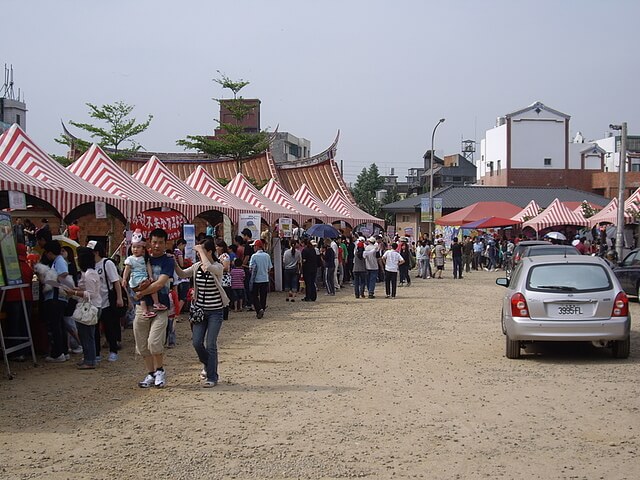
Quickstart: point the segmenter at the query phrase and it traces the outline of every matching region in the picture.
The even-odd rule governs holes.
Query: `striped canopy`
[[[326,205],[316,197],[316,196],[304,182],[293,195],[294,199],[322,215],[326,216],[328,221],[332,223],[340,220],[344,220],[345,218],[344,214],[336,211]]]
[[[216,210],[220,211],[222,206],[217,202],[212,199],[206,197],[188,186],[168,169],[156,156],[152,156],[147,163],[132,176],[153,190],[162,194],[177,202],[185,205],[186,216],[190,221],[200,214],[210,210]]]
[[[212,199],[222,205],[221,209],[225,214],[229,216],[235,224],[238,220],[238,213],[246,213],[255,212],[256,208],[232,194],[213,178],[200,164],[186,179],[185,183],[189,186],[207,197]]]
[[[17,170],[4,163],[0,162],[0,191],[18,191],[36,197],[45,201],[54,206],[62,197],[62,191],[51,186],[34,178],[30,177],[19,170]]]
[[[517,214],[510,218],[517,222],[523,222],[525,218],[532,218],[536,216],[540,213],[541,209],[535,200],[531,200],[523,210]]]
[[[130,176],[115,163],[98,145],[94,144],[79,158],[66,168],[81,178],[101,189],[109,193],[127,200],[127,209],[126,216],[128,220],[147,210],[160,207],[169,207],[180,212],[186,216],[188,208],[186,204],[174,200],[153,190]]]
[[[640,188],[638,188],[625,200],[624,205],[625,212],[629,210],[636,212],[640,211]]]
[[[617,198],[613,198],[603,209],[588,219],[589,225],[592,227],[601,223],[606,223],[617,224],[618,220],[617,218],[618,212],[618,202]],[[624,223],[627,224],[635,223],[636,221],[632,215],[625,209],[624,216]]]
[[[98,201],[103,201],[119,210],[122,214],[126,215],[126,200],[108,193],[78,177],[66,169],[36,145],[16,123],[0,136],[0,161],[29,176],[47,184],[58,192],[51,196],[43,191],[43,198],[53,205],[64,219],[73,209],[81,205]]]
[[[352,219],[356,223],[351,226],[354,227],[359,224],[371,222],[380,225],[384,225],[384,221],[369,214],[350,202],[339,190],[336,190],[324,203],[335,210],[341,212],[345,212],[345,215]]]
[[[234,195],[255,207],[266,217],[268,223],[271,224],[281,217],[295,217],[295,213],[288,209],[267,198],[240,173],[238,173],[225,188]]]
[[[551,227],[571,225],[574,226],[587,226],[588,224],[587,220],[581,215],[570,210],[560,202],[557,197],[542,213],[524,223],[522,227],[532,227],[534,230],[539,231]]]
[[[294,199],[286,190],[273,179],[270,179],[269,181],[260,191],[264,196],[284,207],[296,213],[296,217],[299,224],[301,224],[308,220],[312,220],[319,219],[325,222],[327,218],[323,215],[320,215],[319,213]]]

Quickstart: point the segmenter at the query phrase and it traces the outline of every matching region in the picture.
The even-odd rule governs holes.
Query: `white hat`
[[[368,242],[373,243],[377,242],[376,241],[376,238],[372,236],[368,238]]]
[[[362,236],[361,235],[358,239],[359,242],[363,242],[365,241],[365,237]]]

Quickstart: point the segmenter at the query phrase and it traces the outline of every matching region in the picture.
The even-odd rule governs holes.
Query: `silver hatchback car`
[[[506,337],[506,357],[514,359],[520,357],[522,347],[527,343],[537,341],[589,341],[598,346],[612,347],[613,356],[617,358],[628,358],[630,351],[630,317],[628,299],[609,266],[600,257],[551,255],[523,258],[513,271],[510,279],[498,278],[496,283],[507,288],[502,303],[502,330]]]

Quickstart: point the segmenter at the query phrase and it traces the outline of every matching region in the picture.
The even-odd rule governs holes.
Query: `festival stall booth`
[[[384,227],[384,221],[365,212],[350,202],[339,190],[335,190],[333,194],[325,200],[325,204],[334,210],[344,214],[346,218],[351,219],[351,225],[352,229],[361,224],[371,224],[366,227],[369,235],[373,233],[373,225],[376,224],[380,227]]]
[[[536,237],[544,230],[553,227],[560,227],[567,238],[572,238],[576,232],[568,232],[566,227],[587,227],[589,222],[580,214],[576,213],[565,206],[556,198],[544,211],[535,217],[523,223],[523,229],[529,227],[536,231]]]
[[[498,223],[507,223],[507,225],[500,225],[500,227],[509,226],[519,223],[511,218],[520,212],[521,208],[508,202],[499,202],[477,202],[464,208],[443,216],[436,220],[436,234],[442,235],[447,245],[450,243],[453,237],[460,237],[463,228],[469,229],[468,224],[482,220],[486,221],[491,217],[496,217],[500,219]],[[484,227],[487,228],[495,228],[493,227]]]
[[[538,215],[542,210],[535,200],[531,200],[520,212],[510,218],[519,224],[530,219]]]
[[[298,212],[300,220],[298,223],[300,227],[304,227],[304,224],[308,222],[314,225],[318,221],[322,223],[326,223],[327,219],[325,215],[319,213],[298,201],[291,195],[279,184],[274,179],[270,179],[269,181],[260,191],[264,196],[293,212]],[[283,229],[283,224],[279,226]]]
[[[328,222],[333,223],[343,220],[344,216],[343,214],[334,210],[323,203],[310,189],[304,182],[292,196],[295,200],[321,215],[325,216]]]
[[[197,216],[207,212],[216,211],[220,213],[230,212],[229,208],[212,199],[205,196],[188,186],[168,169],[156,156],[152,156],[132,177],[151,189],[182,205],[181,209],[185,214],[173,212],[143,212],[131,220],[131,229],[140,228],[145,236],[154,228],[162,228],[166,230],[170,240],[180,239],[182,226],[185,222],[183,216],[189,221],[193,221]]]

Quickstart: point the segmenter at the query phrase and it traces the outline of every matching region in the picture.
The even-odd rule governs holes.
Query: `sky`
[[[423,153],[431,147],[431,133],[440,118],[447,119],[436,132],[435,147],[439,155],[460,153],[462,139],[477,140],[476,160],[485,131],[495,126],[496,118],[539,101],[571,116],[571,134],[581,131],[587,140],[605,137],[609,123],[628,122],[629,134],[640,134],[640,112],[637,20],[640,16],[640,2],[633,0],[488,0],[484,1],[274,0],[182,0],[111,0],[102,2],[81,0],[4,0],[0,64],[13,65],[15,88],[20,88],[28,107],[27,133],[49,153],[64,154],[66,149],[53,141],[61,132],[60,120],[90,121],[85,103],[101,105],[121,101],[135,106],[134,115],[141,120],[154,115],[150,128],[136,139],[149,151],[184,151],[174,143],[188,135],[212,134],[219,107],[213,99],[230,97],[214,80],[220,71],[232,78],[251,82],[241,93],[246,98],[260,98],[262,129],[285,131],[310,140],[313,155],[327,148],[341,130],[336,161],[342,161],[346,182],[354,182],[361,170],[375,163],[383,175],[395,171],[402,181],[409,168],[421,166]]]

